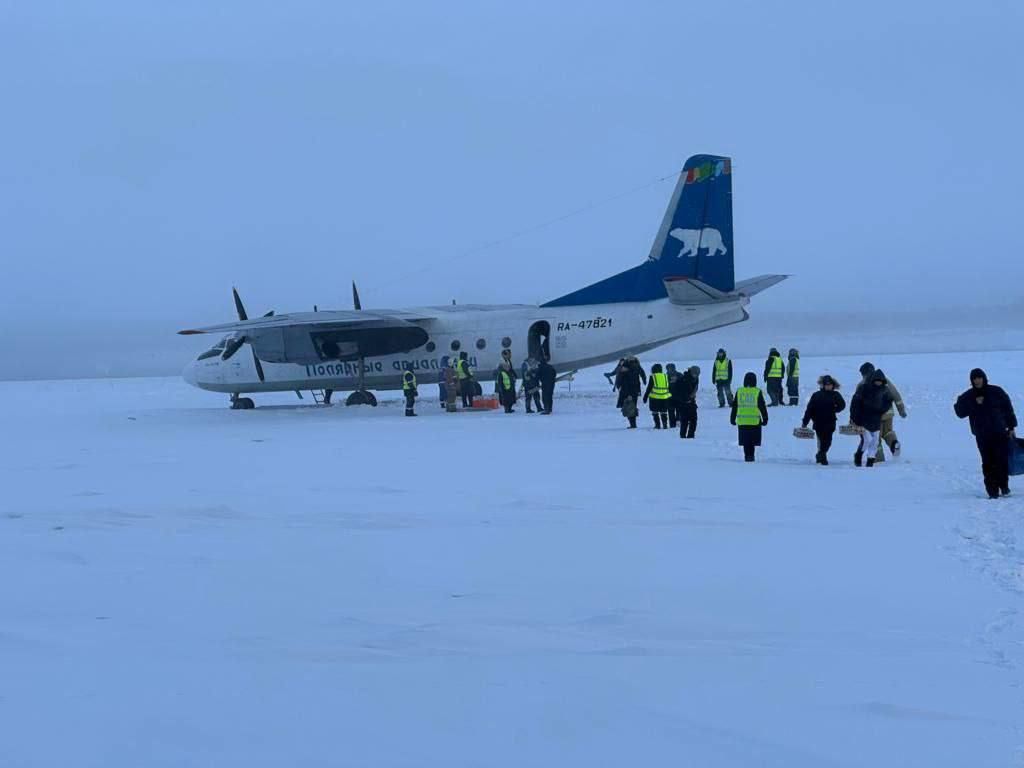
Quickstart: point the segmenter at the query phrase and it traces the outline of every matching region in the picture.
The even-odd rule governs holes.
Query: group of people
[[[695,437],[697,422],[697,404],[696,397],[699,385],[700,368],[694,365],[681,372],[671,363],[666,365],[654,364],[649,377],[634,355],[620,360],[614,371],[606,376],[613,380],[613,388],[618,392],[617,407],[627,420],[630,429],[637,429],[638,405],[641,401],[649,406],[655,429],[675,429],[678,425],[680,437],[686,439]]]
[[[522,383],[521,394],[526,398],[526,413],[552,414],[556,371],[548,360],[525,359],[518,374],[512,362],[511,350],[505,348],[501,354],[501,360],[494,372],[495,393],[506,413],[513,413],[518,399],[517,388],[520,378]],[[440,405],[448,412],[457,412],[457,399],[461,398],[462,408],[474,408],[474,398],[482,395],[482,388],[476,377],[467,353],[463,351],[457,356],[452,356],[442,368],[438,381]],[[416,378],[412,371],[406,370],[403,374],[403,391],[406,401],[405,416],[415,416],[414,405],[418,394]]]

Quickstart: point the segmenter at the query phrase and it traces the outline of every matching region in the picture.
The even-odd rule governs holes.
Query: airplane
[[[227,334],[184,369],[183,379],[198,388],[230,395],[231,408],[250,409],[255,402],[244,394],[284,391],[322,391],[328,405],[332,391],[350,391],[346,405],[377,404],[372,390],[401,390],[403,371],[412,369],[421,383],[437,382],[450,360],[465,351],[478,379],[492,379],[503,349],[511,349],[515,360],[544,358],[562,375],[645,352],[679,339],[748,320],[749,298],[786,279],[787,275],[765,275],[735,282],[732,213],[732,165],[730,157],[700,154],[688,158],[681,172],[647,260],[639,265],[539,305],[444,305],[400,310],[363,308],[353,282],[353,309],[264,315],[250,320],[236,290],[232,292],[239,321],[179,331],[180,335]],[[237,355],[242,346],[249,346],[252,355]]]

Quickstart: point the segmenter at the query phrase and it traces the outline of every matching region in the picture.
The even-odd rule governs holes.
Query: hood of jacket
[[[747,372],[744,377],[744,387],[757,387],[757,377],[755,373],[751,372]]]

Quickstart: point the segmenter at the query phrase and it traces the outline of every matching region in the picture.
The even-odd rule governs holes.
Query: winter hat
[[[694,378],[699,377],[700,373],[700,369],[697,365],[693,365],[687,370]]]
[[[722,356],[726,356],[727,353],[726,352],[724,349],[720,348],[717,354]]]
[[[769,355],[772,356],[776,356],[780,355],[780,354],[777,348],[771,347]]]
[[[652,374],[662,372],[662,365],[657,363],[652,366],[651,371]]]
[[[982,369],[978,368],[974,368],[970,374],[970,378],[972,385],[975,378],[981,378],[986,386],[988,382],[986,373]]]
[[[676,367],[674,363],[670,363],[666,365],[666,371],[669,372],[674,372],[676,371]]]
[[[859,370],[862,376],[863,377],[867,377],[874,373],[875,369],[874,365],[869,362],[865,362],[860,368]]]
[[[755,373],[751,372],[747,372],[744,377],[744,387],[755,387],[757,384],[757,377]]]
[[[826,374],[819,378],[819,386],[832,385],[835,389],[839,389],[839,385],[833,377],[827,374]]]

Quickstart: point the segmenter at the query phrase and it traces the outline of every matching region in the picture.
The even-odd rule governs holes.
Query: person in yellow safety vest
[[[717,392],[719,408],[732,405],[733,397],[731,386],[733,375],[733,366],[724,349],[719,349],[713,364],[712,376]]]
[[[788,355],[788,360],[787,391],[790,406],[797,406],[799,403],[799,388],[800,362],[799,351],[795,348],[790,348]]]
[[[730,423],[738,427],[738,442],[743,448],[745,462],[755,461],[755,449],[761,445],[762,435],[762,427],[768,423],[768,412],[763,393],[757,386],[756,374],[748,371],[744,378],[744,386],[737,390],[733,402],[730,419]]]
[[[495,388],[500,402],[504,408],[505,413],[513,413],[516,400],[516,374],[512,363],[510,350],[503,350],[501,361],[495,375]]]
[[[773,347],[770,352],[765,364],[764,373],[764,378],[768,395],[770,399],[770,407],[781,405],[783,398],[783,389],[782,382],[785,375],[785,365],[778,350]]]
[[[475,393],[475,382],[468,358],[468,354],[463,350],[459,355],[456,365],[456,369],[459,387],[459,391],[464,409],[473,407],[473,400]]]
[[[669,425],[668,411],[670,404],[670,397],[669,380],[667,375],[660,364],[653,364],[646,390],[643,396],[643,401],[649,404],[654,423],[655,429],[668,429]]]
[[[405,370],[403,374],[402,384],[402,388],[405,399],[405,416],[417,416],[414,412],[414,406],[415,400],[418,394],[416,378],[414,374],[411,370]]]

